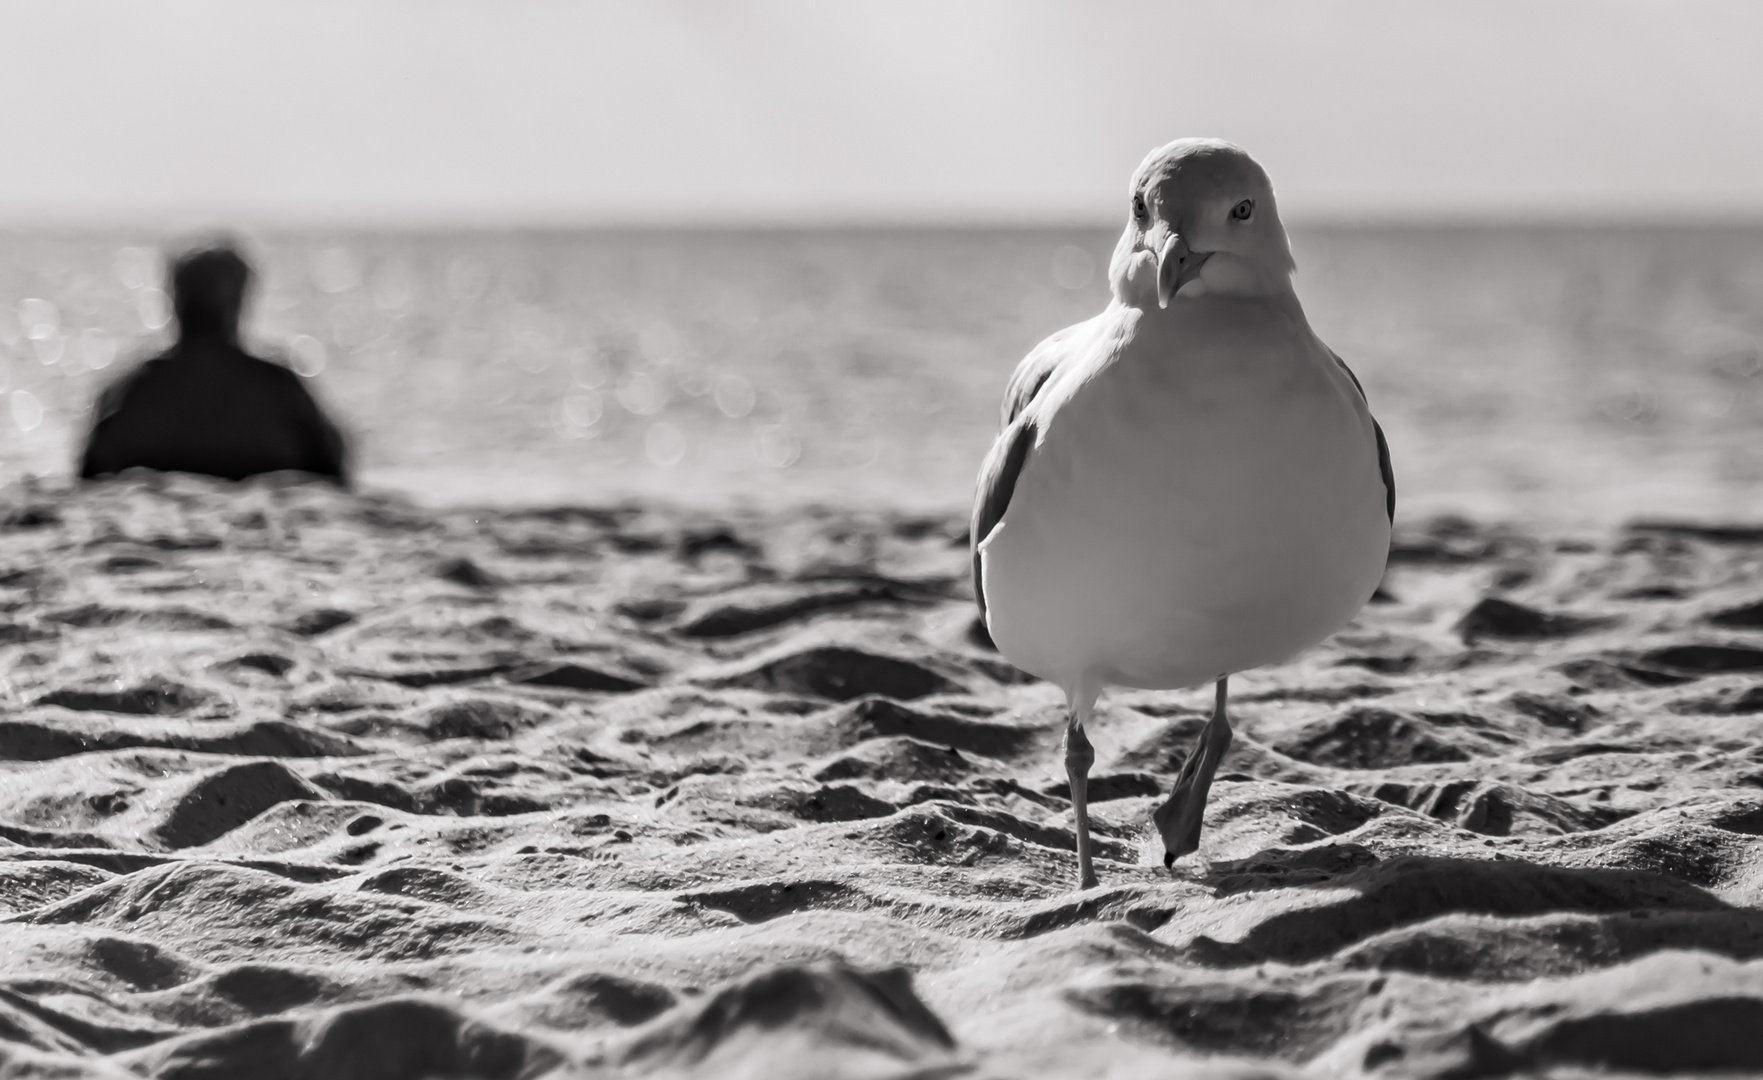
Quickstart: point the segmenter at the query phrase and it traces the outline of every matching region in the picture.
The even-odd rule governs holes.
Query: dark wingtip
[[[1177,857],[1174,853],[1166,850],[1164,857],[1163,863],[1166,869],[1172,869]]]
[[[1018,477],[1034,444],[1037,430],[1033,422],[1026,418],[1019,418],[1000,434],[982,465],[970,531],[974,593],[982,618],[987,611],[982,569],[981,546],[1001,521],[1010,503]]]
[[[1388,518],[1393,527],[1396,492],[1395,483],[1387,441],[1381,427],[1373,417],[1372,421],[1374,428],[1380,474],[1386,489],[1386,510]],[[1368,399],[1357,377],[1341,358],[1331,350],[1331,355],[1352,381],[1362,400],[1368,403]]]

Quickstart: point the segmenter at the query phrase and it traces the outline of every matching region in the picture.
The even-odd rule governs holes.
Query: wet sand
[[[1455,518],[1401,522],[1385,590],[1353,626],[1291,665],[1234,680],[1238,738],[1219,775],[1200,853],[1167,874],[1146,820],[1206,715],[1208,691],[1112,694],[1093,731],[1100,888],[1076,893],[1057,691],[1010,669],[976,630],[959,518],[829,510],[708,513],[648,505],[520,511],[426,510],[396,499],[263,482],[240,488],[177,477],[81,491],[12,488],[0,515],[0,1076],[203,1077],[645,1076],[828,1077],[1482,1076],[1524,1070],[1662,1072],[1763,1066],[1763,541],[1763,528],[1655,522],[1563,535]]]

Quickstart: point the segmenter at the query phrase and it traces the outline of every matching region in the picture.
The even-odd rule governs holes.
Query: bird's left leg
[[[1099,883],[1092,866],[1091,842],[1087,809],[1087,784],[1088,772],[1094,761],[1094,751],[1085,731],[1085,724],[1093,708],[1095,694],[1081,692],[1071,697],[1064,747],[1075,826],[1076,844],[1080,877],[1080,889],[1092,888]]]
[[[1184,763],[1168,800],[1153,812],[1153,821],[1162,837],[1165,848],[1164,865],[1171,868],[1176,859],[1197,850],[1204,810],[1214,774],[1233,740],[1227,710],[1228,675],[1217,680],[1214,712],[1201,732],[1196,745]]]

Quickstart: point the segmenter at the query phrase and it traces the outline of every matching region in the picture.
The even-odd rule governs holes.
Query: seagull
[[[1075,820],[1080,889],[1096,886],[1087,810],[1087,777],[1095,755],[1085,729],[1104,688],[1174,689],[1214,683],[1215,706],[1166,801],[1151,814],[1165,849],[1164,866],[1198,849],[1203,812],[1213,777],[1233,738],[1226,706],[1230,674],[1287,660],[1340,628],[1369,600],[1381,580],[1389,549],[1396,493],[1387,444],[1356,377],[1311,329],[1290,281],[1295,265],[1267,173],[1242,149],[1219,139],[1185,138],[1154,150],[1132,175],[1127,222],[1109,267],[1112,300],[1099,315],[1048,336],[1020,362],[1007,384],[999,433],[980,470],[971,527],[974,586],[982,618],[996,646],[1011,663],[1062,688],[1068,708],[1063,750]]]

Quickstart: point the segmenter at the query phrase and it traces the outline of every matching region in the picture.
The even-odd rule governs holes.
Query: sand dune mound
[[[1058,690],[1012,670],[975,630],[961,520],[834,511],[708,514],[650,507],[440,512],[303,485],[230,486],[174,477],[160,485],[20,492],[0,516],[0,1075],[95,1077],[876,1077],[1647,1074],[1763,1070],[1763,707],[1762,528],[1661,522],[1566,538],[1448,518],[1401,526],[1382,594],[1351,627],[1290,665],[1235,679],[1237,738],[1219,773],[1199,855],[1166,872],[1146,819],[1178,773],[1209,708],[1208,691],[1115,693],[1099,706],[1090,789],[1101,887],[1077,893]]]
[[[277,761],[258,761],[228,766],[199,778],[169,806],[161,822],[148,835],[168,848],[194,847],[214,840],[278,804],[292,800],[323,799],[323,793]]]
[[[456,1076],[500,1080],[536,1075],[560,1059],[557,1054],[516,1034],[477,1024],[449,1005],[417,999],[397,999],[333,1010],[297,1020],[263,1020],[175,1039],[121,1060],[141,1075],[156,1078],[288,1077],[292,1080],[420,1080],[427,1077]]]
[[[902,969],[866,972],[842,966],[779,967],[728,986],[655,1022],[617,1054],[618,1065],[631,1072],[689,1076],[806,1078],[826,1076],[873,1077],[932,1075],[931,1068],[955,1064],[955,1043],[943,1024],[914,994],[909,973]]]
[[[912,700],[932,694],[958,692],[964,689],[937,665],[876,650],[837,644],[815,644],[780,652],[746,668],[711,680],[711,685],[771,690],[846,701],[869,694],[899,700]]]

